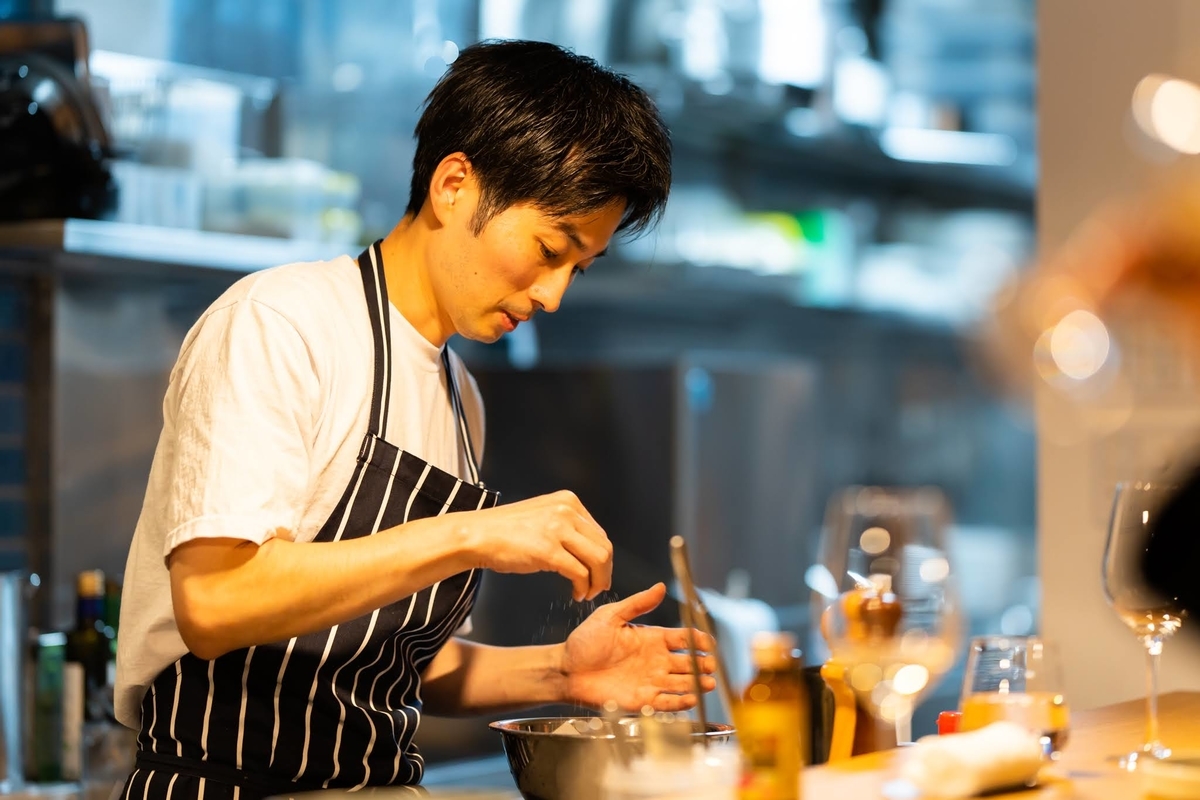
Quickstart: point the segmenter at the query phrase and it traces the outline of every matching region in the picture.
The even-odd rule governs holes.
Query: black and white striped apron
[[[136,768],[125,783],[123,800],[243,800],[320,788],[418,784],[423,774],[423,758],[412,740],[421,716],[420,674],[471,612],[480,577],[474,569],[442,581],[400,601],[326,631],[232,652],[210,661],[187,654],[159,674],[143,699]],[[391,385],[390,322],[381,251],[378,241],[358,258],[374,337],[374,382],[370,421],[352,479],[315,541],[328,542],[370,535],[410,520],[494,506],[499,496],[481,484],[462,404],[447,351],[443,350],[443,368],[472,480],[466,482],[385,441]]]

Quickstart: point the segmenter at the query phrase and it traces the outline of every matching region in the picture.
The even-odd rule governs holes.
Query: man
[[[605,533],[573,494],[563,492],[502,506],[477,477],[484,418],[476,385],[445,344],[453,334],[491,342],[540,311],[555,312],[570,282],[602,256],[616,232],[648,227],[663,210],[671,180],[669,136],[645,92],[593,62],[544,43],[506,42],[467,47],[432,92],[419,122],[410,205],[396,229],[357,258],[280,267],[243,278],[204,313],[182,345],[164,403],[164,425],[127,566],[116,696],[118,718],[139,731],[137,767],[125,785],[126,798],[250,798],[305,789],[419,783],[424,764],[412,740],[422,713],[472,714],[553,702],[680,710],[693,706],[684,631],[628,625],[663,601],[662,584],[597,610],[561,646],[491,648],[453,637],[468,618],[482,568],[511,573],[554,571],[570,580],[576,600],[592,599],[611,586],[612,549]]]

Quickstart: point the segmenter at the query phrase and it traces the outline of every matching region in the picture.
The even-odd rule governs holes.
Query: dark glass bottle
[[[110,716],[107,688],[111,643],[104,621],[105,587],[104,573],[99,570],[86,570],[77,575],[77,607],[75,628],[67,634],[65,658],[68,665],[79,665],[79,669],[68,669],[68,675],[83,673],[83,721],[100,721]]]

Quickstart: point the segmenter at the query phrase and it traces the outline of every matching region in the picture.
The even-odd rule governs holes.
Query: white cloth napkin
[[[901,775],[924,795],[943,798],[969,797],[991,790],[1025,784],[1034,780],[1042,764],[1042,750],[1038,737],[1019,725],[1001,720],[977,731],[940,736],[924,737],[908,750],[901,768]]]

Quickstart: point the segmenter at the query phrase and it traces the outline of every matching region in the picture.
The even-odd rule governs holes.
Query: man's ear
[[[470,209],[465,208],[465,199],[473,184],[473,174],[469,159],[461,151],[445,156],[435,169],[431,181],[427,200],[434,215],[440,224],[446,225],[454,216],[469,212],[473,213],[473,202]]]

